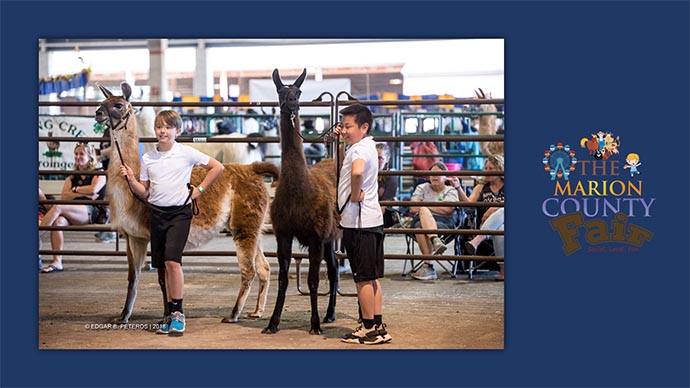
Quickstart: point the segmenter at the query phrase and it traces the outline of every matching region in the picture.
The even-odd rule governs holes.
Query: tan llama
[[[497,117],[496,115],[479,115],[479,122],[478,135],[496,135],[497,131],[496,125]],[[484,141],[480,143],[481,152],[483,155],[502,154],[504,153],[504,142],[488,142]],[[497,112],[496,106],[492,104],[481,104],[480,108],[482,112]],[[492,98],[491,93],[485,94],[481,88],[475,91],[478,99],[483,100]]]
[[[250,165],[226,164],[223,173],[204,195],[196,199],[201,213],[193,218],[186,248],[199,246],[207,242],[225,228],[231,231],[237,248],[238,263],[241,270],[241,280],[240,291],[230,316],[224,318],[223,322],[237,322],[254,279],[258,274],[260,288],[256,307],[249,317],[261,317],[264,312],[269,282],[270,267],[260,247],[263,222],[268,209],[269,197],[264,182],[264,175],[270,175],[276,180],[280,173],[275,165],[268,163],[254,163]],[[128,266],[128,286],[125,304],[120,316],[113,320],[117,323],[127,323],[132,313],[141,269],[144,264],[150,235],[149,227],[150,211],[147,203],[134,197],[126,181],[119,172],[123,162],[133,169],[135,176],[139,176],[140,166],[137,125],[130,102],[131,88],[127,83],[121,83],[123,96],[115,96],[107,89],[98,85],[105,97],[96,112],[96,121],[110,127],[111,139],[114,149],[108,169],[107,197],[110,202],[112,223],[126,238]],[[201,182],[206,173],[205,169],[198,167],[192,171],[191,183],[195,185]],[[166,301],[164,272],[159,270],[158,279],[163,295],[164,314],[168,314]]]

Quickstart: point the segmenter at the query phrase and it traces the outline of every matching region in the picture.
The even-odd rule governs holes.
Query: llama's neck
[[[299,114],[295,114],[294,119],[291,119],[290,114],[285,113],[281,113],[281,129],[280,133],[281,141],[281,153],[282,165],[285,165],[286,159],[291,166],[302,165],[306,168],[306,159],[303,150],[303,139],[299,136],[300,126],[300,121]]]
[[[139,142],[136,125],[131,125],[132,128],[127,128],[118,132],[117,136],[111,136],[112,142],[111,144],[115,146],[115,141],[119,142],[119,148],[125,163],[131,167],[133,164],[139,165]],[[115,155],[119,160],[120,156],[119,153]]]
[[[115,131],[111,130],[111,152],[110,161],[108,169],[109,181],[109,185],[115,185],[119,183],[127,186],[126,181],[122,179],[117,179],[120,174],[120,167],[123,163],[129,166],[133,171],[137,179],[140,171],[140,159],[138,143],[138,134],[136,125],[134,119],[128,123],[128,126],[120,130]]]
[[[308,173],[306,161],[302,146],[303,142],[299,134],[299,116],[295,115],[294,120],[290,118],[290,114],[281,113],[281,184],[279,184],[276,192],[276,196],[285,195],[290,195],[286,193],[294,193],[303,188],[308,187]]]

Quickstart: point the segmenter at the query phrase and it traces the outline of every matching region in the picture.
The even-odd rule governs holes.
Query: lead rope
[[[106,108],[105,110],[108,115],[111,131],[110,129],[111,136],[114,140],[121,164],[125,165],[117,137],[112,135],[115,135],[115,131],[116,131],[113,119],[110,113],[110,110]],[[144,203],[148,206],[150,206],[150,204],[139,197],[132,189],[130,185],[127,177],[125,175],[125,180],[127,181],[127,185],[130,191],[134,197]],[[131,110],[131,103],[125,117],[124,128],[126,128],[130,116]]]
[[[196,216],[200,213],[198,205],[196,199],[192,199],[191,198],[193,191],[194,187],[191,183],[187,183],[187,186],[189,194],[187,199],[185,200],[185,204],[181,206],[186,206],[187,203],[190,199],[191,199],[191,200],[192,208],[192,212],[194,216]]]
[[[127,181],[127,185],[130,191],[135,198],[149,206],[149,203],[140,198],[132,189],[131,187],[127,176],[124,176],[125,180]],[[116,149],[117,151],[122,165],[125,165],[119,144],[118,140],[115,137],[114,143],[115,141]]]

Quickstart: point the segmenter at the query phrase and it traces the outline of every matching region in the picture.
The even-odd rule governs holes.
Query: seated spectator
[[[50,209],[51,205],[39,203],[42,201],[49,199],[55,199],[53,195],[45,195],[40,187],[38,189],[38,198],[39,202],[38,209],[38,224],[40,225],[45,215],[48,211]],[[43,268],[43,263],[40,254],[38,256],[38,269],[40,272]],[[39,248],[40,246],[40,239],[39,241]]]
[[[85,199],[96,200],[103,200],[106,188],[106,177],[102,175],[80,175],[80,171],[97,171],[97,163],[92,147],[83,143],[78,143],[74,150],[75,163],[74,168],[75,172],[65,180],[61,194],[61,200],[81,200]],[[51,226],[81,225],[95,223],[100,211],[96,205],[82,205],[58,204],[50,207],[41,221],[40,226]],[[62,250],[64,241],[63,231],[58,230],[51,231],[51,250]],[[58,255],[54,255],[53,261],[46,267],[42,269],[42,273],[58,272],[63,270],[62,257]],[[41,237],[46,231],[39,231],[39,249],[41,242]]]
[[[410,210],[414,215],[412,227],[426,229],[450,229],[454,228],[452,215],[455,208],[454,206],[441,207],[437,206],[431,207],[419,207],[411,206]],[[458,202],[458,191],[445,184],[446,176],[430,176],[430,182],[419,184],[411,197],[411,201],[425,201]],[[420,248],[421,253],[427,255],[433,254],[440,255],[446,250],[446,246],[440,237],[435,234],[416,234],[415,238]],[[414,278],[420,280],[430,280],[437,279],[437,274],[429,259],[424,264],[410,275]],[[442,161],[431,164],[430,171],[447,171],[447,167]]]
[[[461,188],[457,179],[451,179],[452,185],[458,189],[459,197],[461,201],[479,202],[504,202],[504,176],[500,175],[484,177],[483,181],[476,185],[469,197],[464,192]],[[504,209],[501,207],[477,207],[477,219],[482,230],[503,230],[504,218]],[[476,235],[472,240],[468,241],[464,245],[469,255],[475,255],[483,241],[489,238],[493,239],[493,245],[494,253],[499,256],[503,256],[504,248],[503,236]],[[485,162],[484,171],[500,172],[504,172],[504,156],[499,154],[489,156]],[[501,274],[497,280],[502,280],[503,274]],[[501,272],[504,267],[501,265]]]
[[[38,208],[38,218],[39,224],[44,217],[45,215],[52,206],[53,205],[39,203]],[[38,189],[38,200],[40,201],[44,201],[50,199],[55,199],[53,195],[45,195],[40,187]]]
[[[414,142],[410,144],[410,148],[413,154],[415,155],[412,160],[412,166],[414,170],[427,170],[431,168],[432,164],[443,161],[440,156],[417,156],[420,155],[439,155],[439,151],[435,143],[430,141],[428,142]],[[426,176],[413,177],[413,187],[416,187],[420,184],[428,181],[430,177]]]
[[[399,183],[399,177],[392,175],[378,175],[378,197],[379,201],[390,201],[396,199]],[[376,147],[378,154],[378,162],[379,170],[390,170],[389,166],[390,158],[390,147],[385,143],[377,143]],[[384,219],[384,228],[391,228],[397,221],[394,216],[397,212],[394,210],[386,206],[381,206]]]
[[[491,238],[494,242],[493,246],[495,254],[498,256],[503,256],[504,252],[503,237],[502,235],[494,235],[490,236],[486,235],[478,235],[465,243],[465,247],[468,254],[472,255],[476,254],[480,244],[486,239]],[[504,208],[493,208],[497,209],[487,217],[480,227],[481,230],[504,230]]]

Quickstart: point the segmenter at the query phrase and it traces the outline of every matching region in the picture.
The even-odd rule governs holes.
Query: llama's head
[[[95,120],[100,124],[108,126],[111,131],[121,130],[126,126],[128,121],[134,112],[133,112],[130,100],[132,92],[131,86],[124,81],[121,85],[123,96],[115,96],[106,88],[98,83],[96,84],[104,95],[106,99],[100,105],[96,112]]]
[[[475,92],[477,99],[484,99],[491,98],[491,94],[489,92],[488,98],[487,96],[480,87],[479,89],[475,89]]]
[[[475,89],[476,98],[474,99],[481,100],[492,100],[492,95],[490,91],[486,93],[480,88]],[[484,101],[479,107],[481,112],[497,112],[497,109],[495,105]],[[480,116],[480,121],[482,120],[486,121],[491,120],[495,121],[496,117],[494,116]],[[491,134],[495,134],[495,129],[491,129]],[[493,125],[495,128],[495,122]]]
[[[273,81],[276,86],[279,98],[280,107],[281,113],[295,114],[299,109],[299,98],[301,94],[300,88],[306,77],[307,72],[305,67],[302,73],[292,85],[286,85],[281,81],[278,69],[275,69],[272,74]]]
[[[476,97],[473,99],[480,100],[490,100],[493,98],[491,92],[487,92],[485,93],[481,88],[477,88],[476,90],[475,88],[475,93]],[[480,107],[483,111],[487,111],[488,106],[493,106],[495,109],[495,105],[484,102]],[[496,110],[492,110],[490,111],[494,111]]]

